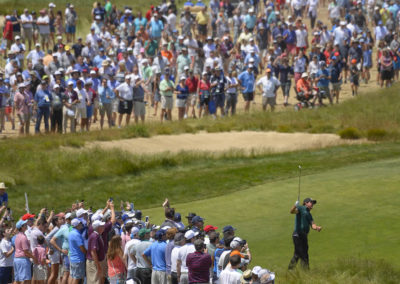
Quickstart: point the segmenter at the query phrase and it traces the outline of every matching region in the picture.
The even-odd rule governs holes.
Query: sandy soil
[[[87,143],[86,148],[99,147],[105,149],[117,148],[123,150],[136,154],[153,154],[165,152],[176,153],[180,151],[200,151],[217,153],[237,149],[248,151],[254,150],[274,153],[327,147],[336,145],[361,143],[364,141],[353,141],[341,139],[338,135],[332,134],[285,133],[268,132],[244,131],[242,132],[212,133],[207,133],[172,135],[162,135],[149,138],[137,138],[114,141],[100,142],[93,142]]]

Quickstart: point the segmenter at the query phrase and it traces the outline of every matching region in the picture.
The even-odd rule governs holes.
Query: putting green
[[[309,196],[319,201],[312,212],[315,222],[324,228],[320,233],[312,231],[309,236],[311,266],[327,264],[339,257],[354,257],[383,259],[395,265],[400,265],[400,258],[397,252],[400,227],[398,220],[398,209],[400,202],[398,187],[400,183],[400,158],[360,164],[314,175],[302,176],[301,200]],[[298,178],[293,178],[258,186],[224,196],[183,204],[176,204],[171,200],[172,206],[185,217],[188,212],[194,212],[206,219],[204,223],[221,227],[230,224],[237,228],[237,235],[248,241],[253,255],[252,265],[260,265],[279,272],[285,269],[293,253],[293,247],[291,237],[295,216],[288,213],[297,198]],[[145,215],[151,216],[151,222],[160,223],[163,219],[163,210],[159,208],[144,210]],[[191,194],[189,188],[187,194]]]

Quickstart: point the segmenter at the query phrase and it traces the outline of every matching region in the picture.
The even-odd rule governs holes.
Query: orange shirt
[[[296,86],[297,92],[302,92],[309,91],[310,89],[310,87],[308,81],[307,81],[302,78],[297,81]]]
[[[173,55],[172,52],[168,51],[168,50],[166,51],[162,50],[161,53],[162,56],[167,58],[170,63],[171,63],[173,59]]]

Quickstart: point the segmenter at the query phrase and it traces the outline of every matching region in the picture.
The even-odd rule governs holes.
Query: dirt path
[[[332,134],[285,133],[269,132],[245,131],[241,132],[213,133],[184,134],[178,135],[162,135],[149,138],[137,138],[114,141],[100,142],[92,142],[87,144],[86,147],[99,147],[105,149],[111,149],[116,148],[136,154],[153,154],[165,152],[176,153],[180,151],[198,151],[218,153],[236,149],[248,151],[255,150],[262,151],[266,151],[274,153],[300,150],[303,149],[313,149],[345,144],[355,144],[364,142],[362,141],[351,141],[341,139],[338,135]]]

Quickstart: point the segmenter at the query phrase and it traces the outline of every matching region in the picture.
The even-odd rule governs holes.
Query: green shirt
[[[177,59],[178,73],[180,74],[184,73],[184,67],[186,66],[190,66],[191,62],[191,60],[189,56],[188,55],[184,56],[182,53],[181,55],[179,55]]]
[[[151,67],[149,66],[145,67],[144,67],[142,71],[143,77],[144,80],[146,81],[151,77],[153,76],[153,72]]]
[[[163,79],[160,83],[160,88],[159,86],[160,92],[160,93],[162,96],[171,97],[173,96],[173,91],[170,90],[166,91],[169,87],[170,88],[174,89],[174,85],[173,81],[167,79]]]
[[[155,40],[149,40],[145,42],[145,46],[144,47],[146,51],[147,56],[154,57],[156,54],[158,47],[158,42]],[[147,47],[147,46],[149,46],[148,50]]]
[[[304,206],[297,206],[298,212],[296,215],[295,222],[295,227],[294,231],[297,233],[304,233],[308,234],[313,221],[313,218],[310,212],[307,208],[307,207],[303,205]]]

